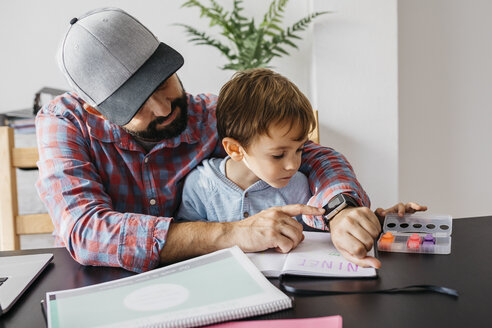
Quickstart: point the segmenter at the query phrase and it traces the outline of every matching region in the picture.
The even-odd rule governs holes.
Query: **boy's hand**
[[[364,267],[368,267],[381,268],[381,262],[374,257],[367,256],[367,252],[374,246],[374,241],[381,232],[381,226],[377,217],[368,207],[354,207],[344,209],[333,218],[330,222],[330,229],[332,241],[335,246],[345,258],[358,265]]]
[[[231,236],[242,250],[246,252],[255,252],[273,248],[282,253],[286,253],[295,248],[304,238],[302,224],[292,218],[301,214],[308,215],[322,215],[325,209],[299,204],[278,207],[274,207],[263,211],[255,215],[243,220],[235,222],[231,222],[232,229]]]
[[[409,202],[406,204],[404,204],[400,202],[392,207],[391,207],[387,209],[377,208],[375,212],[375,213],[381,221],[383,221],[385,216],[390,213],[398,213],[398,216],[402,218],[405,213],[414,213],[418,211],[425,211],[427,210],[427,206],[420,205],[414,202]]]

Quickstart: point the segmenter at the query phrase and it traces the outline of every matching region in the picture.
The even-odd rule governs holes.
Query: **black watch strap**
[[[338,213],[347,207],[359,207],[358,203],[350,196],[342,193],[335,196],[323,207],[325,209],[325,213],[323,216],[323,220],[328,228],[330,220],[334,218]]]
[[[343,195],[349,207],[358,207],[360,206],[356,200],[350,195],[346,194],[340,194]]]

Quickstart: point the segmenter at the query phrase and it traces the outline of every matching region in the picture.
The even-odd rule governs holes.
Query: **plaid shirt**
[[[58,245],[65,246],[75,260],[82,264],[89,265],[119,266],[139,273],[159,266],[160,253],[164,246],[169,225],[180,201],[184,177],[204,159],[213,156],[224,156],[224,152],[218,139],[215,114],[216,96],[203,94],[195,96],[188,95],[188,125],[184,132],[175,138],[164,140],[147,153],[139,143],[120,127],[83,109],[83,100],[73,93],[65,93],[41,109],[36,118],[37,135],[40,158],[38,163],[39,175],[36,187],[53,220]],[[357,181],[350,165],[343,156],[333,150],[308,142],[305,148],[301,169],[308,177],[313,196],[308,203],[314,206],[322,206],[337,193],[350,193],[362,205],[369,206],[369,199]],[[320,218],[307,217],[305,221],[312,226],[322,229],[326,228]]]

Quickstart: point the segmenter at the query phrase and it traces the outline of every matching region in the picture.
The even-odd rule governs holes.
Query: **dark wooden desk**
[[[467,327],[490,327],[492,312],[489,301],[492,290],[492,216],[477,218],[459,219],[453,221],[452,243],[452,253],[448,255],[427,255],[392,253],[378,253],[384,267],[379,272],[379,278],[374,280],[343,280],[297,279],[293,282],[301,287],[333,288],[342,287],[363,289],[375,287],[384,288],[417,284],[431,284],[445,286],[459,290],[460,295],[458,299],[436,293],[385,295],[387,294],[346,295],[315,297],[295,297],[295,305],[293,309],[255,318],[261,319],[314,317],[340,314],[343,318],[344,327]],[[45,325],[39,302],[47,291],[76,288],[128,276],[134,274],[118,268],[84,267],[74,261],[64,248],[25,251],[0,252],[0,256],[46,252],[54,253],[54,261],[8,313],[0,319],[0,327],[44,327]],[[277,284],[277,280],[273,279],[272,283]]]

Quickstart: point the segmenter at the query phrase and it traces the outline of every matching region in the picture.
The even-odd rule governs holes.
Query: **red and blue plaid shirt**
[[[215,109],[217,97],[213,95],[188,96],[188,126],[180,136],[160,142],[148,154],[134,138],[120,127],[83,109],[83,100],[73,93],[66,93],[41,109],[36,120],[38,146],[40,154],[39,166],[39,179],[36,184],[40,196],[46,206],[53,221],[58,245],[64,245],[78,263],[89,265],[119,266],[139,273],[159,266],[160,253],[164,246],[169,225],[180,201],[184,177],[204,159],[213,156],[225,156],[217,135]],[[369,199],[357,180],[350,165],[342,155],[331,149],[308,142],[304,151],[301,171],[307,175],[313,195],[308,204],[315,206],[322,206],[337,193],[350,193],[362,205],[369,206]],[[310,217],[305,219],[310,225],[320,229],[326,228],[322,219]]]

